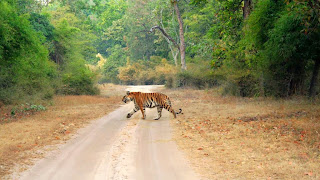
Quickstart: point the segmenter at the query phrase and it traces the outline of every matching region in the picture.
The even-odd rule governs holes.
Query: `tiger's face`
[[[123,102],[126,103],[127,103],[133,100],[133,96],[128,90],[127,93],[122,99]]]

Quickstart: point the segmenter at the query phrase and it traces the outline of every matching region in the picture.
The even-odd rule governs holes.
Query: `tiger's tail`
[[[181,107],[179,110],[180,111],[175,114],[183,114],[182,111]]]
[[[174,115],[174,118],[176,118],[176,114],[183,114],[182,111],[181,107],[179,110],[179,112],[175,112],[173,108],[171,106],[167,105],[166,107],[165,105],[165,109],[166,109]]]

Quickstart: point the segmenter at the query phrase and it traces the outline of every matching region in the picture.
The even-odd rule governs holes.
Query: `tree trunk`
[[[174,50],[174,49],[170,43],[171,42],[167,39],[166,39],[168,43],[170,50],[174,60],[175,66],[178,66],[177,58],[179,53],[179,48],[176,50]]]
[[[162,33],[168,43],[169,47],[171,51],[172,57],[173,55],[174,62],[176,67],[178,66],[177,57],[180,51],[180,50],[179,46],[174,45],[177,47],[177,50],[174,50],[174,49],[170,43],[170,41],[168,37],[167,37]],[[162,27],[162,28],[164,31],[165,33],[165,28],[163,23],[162,16],[163,9],[160,11],[161,15],[160,23]]]
[[[180,44],[180,48],[181,64],[181,68],[182,70],[186,70],[187,69],[186,65],[185,56],[185,43],[184,38],[183,23],[178,6],[178,4],[177,0],[176,0],[172,2],[174,6],[174,8],[176,12],[177,17],[179,25],[179,30]]]
[[[244,0],[243,14],[243,18],[246,19],[248,19],[246,18],[250,15],[252,3],[252,0]]]
[[[318,79],[319,70],[320,66],[320,59],[316,60],[315,61],[315,65],[313,71],[312,77],[311,79],[309,93],[309,97],[314,97],[316,94],[316,90]]]

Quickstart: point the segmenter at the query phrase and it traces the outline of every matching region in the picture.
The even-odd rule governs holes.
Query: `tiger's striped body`
[[[158,117],[154,119],[157,120],[161,118],[162,109],[164,108],[170,112],[174,115],[174,118],[176,118],[176,114],[179,114],[183,111],[181,110],[177,113],[176,113],[172,107],[171,102],[168,96],[165,95],[160,93],[151,93],[133,92],[129,92],[128,90],[127,94],[123,97],[122,101],[125,103],[132,101],[134,102],[135,107],[131,112],[127,114],[127,118],[129,118],[136,112],[140,110],[141,110],[143,118],[144,120],[146,116],[145,113],[145,108],[153,108],[157,107],[158,115]]]

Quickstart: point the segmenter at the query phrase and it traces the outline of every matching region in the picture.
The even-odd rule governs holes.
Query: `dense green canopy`
[[[319,25],[320,21],[320,5],[318,0],[287,0],[283,1],[269,0],[190,0],[184,1],[162,0],[60,0],[42,2],[31,0],[1,0],[0,8],[0,100],[6,103],[49,98],[55,93],[72,94],[95,94],[99,92],[94,86],[97,79],[101,82],[140,84],[166,83],[170,86],[176,87],[189,85],[201,88],[220,85],[224,92],[244,96],[274,96],[309,95],[313,97],[319,93],[320,43]],[[187,71],[180,71],[180,47],[181,31],[174,3],[177,3],[182,18],[186,51]],[[151,30],[155,26],[160,28]]]

